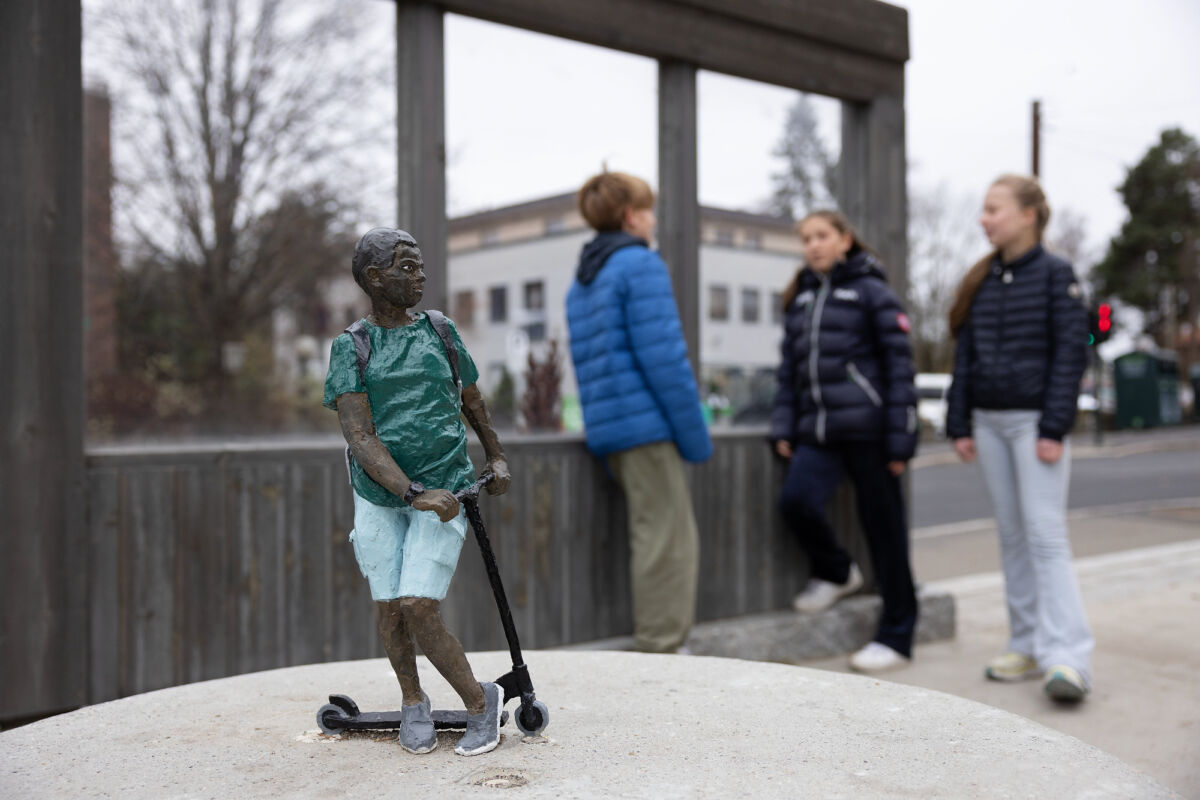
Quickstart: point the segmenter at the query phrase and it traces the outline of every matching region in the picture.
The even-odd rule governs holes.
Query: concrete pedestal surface
[[[542,740],[526,740],[510,721],[495,752],[467,759],[452,752],[459,733],[442,732],[438,749],[426,756],[410,756],[394,742],[361,734],[331,738],[318,734],[315,715],[330,693],[350,694],[363,712],[398,709],[401,695],[387,661],[380,659],[289,668],[178,687],[104,703],[0,734],[0,797],[205,798],[209,797],[434,798],[480,796],[583,798],[793,798],[1155,798],[1175,796],[1152,779],[1088,744],[1009,713],[949,695],[871,678],[741,660],[612,652],[537,651],[526,654],[533,681],[552,718]],[[420,677],[436,708],[462,707],[452,690],[422,658]],[[489,680],[510,669],[506,653],[478,653],[470,656],[477,675]]]

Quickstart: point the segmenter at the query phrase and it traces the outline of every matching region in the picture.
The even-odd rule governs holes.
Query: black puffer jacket
[[[787,310],[777,391],[770,426],[770,439],[823,445],[846,441],[881,441],[890,460],[908,461],[914,454],[917,441],[916,397],[912,356],[908,336],[909,324],[876,259],[861,250],[835,266],[827,280],[809,268],[802,272],[798,295]]]
[[[996,256],[972,303],[969,319],[958,332],[953,381],[948,396],[947,433],[952,439],[972,436],[971,413],[973,408],[1040,410],[1039,437],[1060,441],[1072,428],[1076,414],[1078,387],[1086,365],[1087,320],[1079,286],[1071,264],[1037,246],[1007,266]]]

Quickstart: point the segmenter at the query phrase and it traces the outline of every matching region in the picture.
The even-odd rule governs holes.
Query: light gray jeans
[[[1073,566],[1065,515],[1070,473],[1070,448],[1065,439],[1063,457],[1055,464],[1042,463],[1036,456],[1040,411],[1026,410],[1001,411],[976,409],[973,413],[974,438],[980,467],[993,505],[999,535],[1010,625],[1009,651],[1033,656],[1043,669],[1057,665],[1072,666],[1091,685],[1091,657],[1094,645]]]

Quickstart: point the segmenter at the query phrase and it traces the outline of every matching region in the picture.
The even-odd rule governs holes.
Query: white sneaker
[[[852,563],[847,580],[844,584],[839,584],[812,577],[803,591],[793,599],[793,608],[799,613],[815,613],[829,608],[841,598],[858,590],[863,585],[863,576],[857,565]]]
[[[850,667],[857,671],[867,673],[878,673],[906,666],[910,663],[911,659],[904,656],[890,647],[881,643],[872,641],[851,656],[849,660]]]

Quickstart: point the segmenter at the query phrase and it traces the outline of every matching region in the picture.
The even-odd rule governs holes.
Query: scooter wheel
[[[317,714],[318,725],[322,732],[329,735],[337,734],[346,729],[350,718],[341,707],[333,704],[325,704],[319,710]]]
[[[529,707],[522,706],[517,710],[515,722],[518,729],[526,736],[538,736],[549,724],[549,713],[545,704],[536,699]]]

